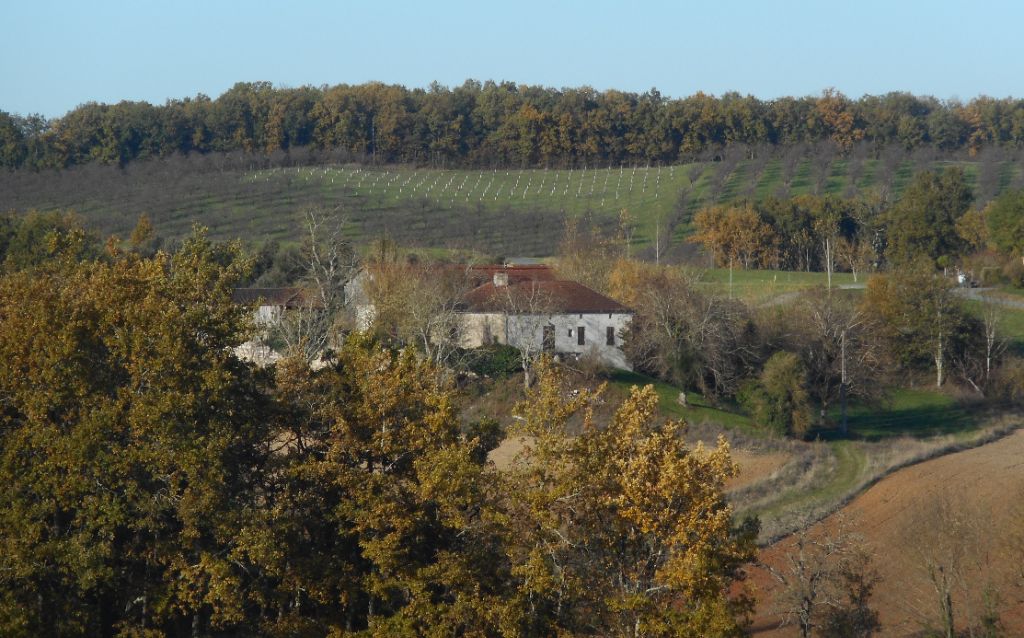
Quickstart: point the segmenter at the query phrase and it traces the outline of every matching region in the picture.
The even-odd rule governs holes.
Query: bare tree
[[[976,524],[963,508],[953,504],[948,497],[940,497],[925,508],[906,532],[914,536],[906,546],[913,548],[915,561],[920,571],[924,574],[934,593],[934,603],[937,608],[943,636],[947,638],[955,638],[957,613],[954,604],[955,593],[968,587],[967,573],[969,548],[976,547],[979,540]]]
[[[808,149],[806,144],[800,144],[794,145],[785,150],[782,159],[782,167],[781,172],[782,184],[775,194],[780,198],[786,197],[789,193],[801,163],[808,154]]]
[[[457,365],[456,357],[461,352],[462,308],[465,294],[469,288],[469,265],[424,263],[402,259],[390,243],[382,241],[376,254],[368,264],[365,292],[373,308],[372,317],[366,318],[379,335],[402,347],[413,346],[443,372]]]
[[[765,145],[759,145],[751,149],[752,153],[752,158],[748,166],[748,172],[747,185],[744,190],[744,195],[749,198],[754,198],[757,187],[763,177],[768,164],[772,158],[771,149]]]
[[[872,248],[870,238],[861,235],[850,239],[841,236],[835,240],[833,250],[836,261],[848,268],[852,274],[854,282],[858,282],[858,273],[868,269],[877,257]]]
[[[871,565],[871,558],[863,538],[851,530],[849,521],[840,514],[814,528],[809,523],[794,535],[791,545],[780,566],[765,565],[769,572],[783,587],[775,600],[777,611],[782,616],[782,625],[797,624],[802,638],[809,638],[816,629],[832,630],[842,628],[842,635],[864,637],[870,636],[880,628],[877,612],[870,609],[869,602],[873,589],[881,579]]]
[[[288,352],[299,355],[311,362],[317,359],[335,342],[345,302],[345,287],[358,270],[358,258],[351,243],[344,235],[344,220],[339,216],[319,210],[308,210],[305,215],[306,239],[302,250],[305,272],[300,282],[301,292],[295,300],[295,307],[284,314],[273,330],[273,336],[283,341]]]
[[[823,195],[827,188],[827,184],[836,155],[837,147],[833,143],[825,141],[818,144],[811,156],[815,195]]]
[[[848,157],[846,172],[847,185],[844,191],[844,197],[851,199],[855,197],[859,190],[858,182],[863,177],[868,148],[866,142],[861,141],[855,144]]]
[[[404,311],[399,326],[399,332],[406,341],[414,341],[426,357],[442,370],[447,370],[456,365],[456,357],[460,352],[460,332],[462,328],[462,305],[464,296],[469,288],[468,267],[455,265],[450,267],[415,264],[408,269],[406,285],[402,286]]]
[[[994,363],[1006,351],[1008,344],[1006,339],[1002,332],[1004,313],[997,304],[989,303],[984,306],[981,316],[985,343],[985,379],[986,383],[990,381]]]
[[[530,280],[510,285],[496,286],[495,299],[504,313],[507,343],[519,349],[524,378],[524,387],[529,388],[532,383],[532,370],[535,363],[545,351],[554,351],[554,326],[551,322],[551,314],[556,310],[554,300],[541,282]]]
[[[625,347],[628,357],[637,368],[682,386],[694,388],[713,399],[734,392],[756,354],[756,348],[749,330],[750,318],[745,306],[740,302],[698,292],[685,274],[675,268],[647,266],[633,262],[624,262],[619,265],[612,296],[630,305],[637,313],[626,336]]]
[[[591,219],[582,219],[575,217],[567,217],[564,223],[563,233],[558,249],[557,267],[562,276],[584,284],[596,290],[602,291],[607,289],[609,275],[613,269],[615,260],[621,256],[624,244],[604,235]],[[623,209],[627,223],[633,223],[629,220],[627,210]]]
[[[868,316],[846,297],[808,295],[795,308],[797,315],[792,323],[798,327],[796,340],[808,372],[807,379],[812,396],[819,402],[823,419],[828,407],[838,400],[840,407],[840,427],[843,434],[847,434],[847,404],[851,397],[871,400],[879,398],[879,385],[875,382],[880,375],[882,366],[878,343],[873,337]]]

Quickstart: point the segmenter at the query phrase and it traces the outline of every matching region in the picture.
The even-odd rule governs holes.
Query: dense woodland
[[[730,92],[718,97],[699,93],[685,98],[665,98],[656,89],[640,94],[610,90],[601,92],[587,87],[561,89],[470,80],[453,89],[435,84],[426,90],[379,83],[277,89],[267,82],[239,83],[216,99],[201,95],[156,106],[143,102],[123,102],[113,105],[86,103],[57,119],[0,113],[0,166],[11,168],[59,168],[92,162],[122,165],[136,159],[191,153],[234,151],[280,153],[307,146],[334,151],[339,159],[470,167],[537,166],[554,167],[676,163],[718,153],[725,145],[784,146],[830,141],[843,150],[862,140],[879,149],[889,146],[977,152],[988,146],[1020,147],[1024,142],[1024,99],[979,97],[965,103],[899,93],[851,99],[831,89],[816,97],[785,97],[767,101]]]

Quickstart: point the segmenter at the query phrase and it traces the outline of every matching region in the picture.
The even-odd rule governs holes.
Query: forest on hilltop
[[[641,93],[583,87],[559,89],[506,82],[468,80],[454,89],[434,83],[427,90],[374,82],[358,85],[276,88],[269,82],[238,83],[215,100],[207,96],[169,100],[162,106],[126,101],[111,105],[87,102],[57,119],[0,112],[0,166],[8,168],[60,168],[94,162],[123,165],[134,160],[176,154],[240,151],[274,154],[308,146],[337,153],[335,159],[461,167],[559,167],[631,164],[667,164],[709,157],[728,145],[787,146],[828,141],[845,150],[862,140],[878,148],[896,146],[910,150],[923,147],[974,154],[988,146],[1020,146],[1024,141],[1024,99],[979,97],[965,103],[900,92],[852,99],[830,88],[820,95],[764,100],[731,92],[718,97],[700,93],[684,98],[667,98],[654,89]]]

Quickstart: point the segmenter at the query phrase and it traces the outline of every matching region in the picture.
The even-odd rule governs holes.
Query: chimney
[[[495,287],[503,287],[508,285],[508,273],[504,271],[496,271],[493,276],[493,283]]]

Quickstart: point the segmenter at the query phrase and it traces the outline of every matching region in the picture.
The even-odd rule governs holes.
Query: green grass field
[[[741,200],[819,192],[847,196],[881,187],[897,195],[916,170],[949,166],[953,161],[915,162],[909,156],[895,164],[879,159],[834,159],[827,163],[811,156],[787,167],[781,159],[694,163],[671,166],[610,166],[563,169],[440,170],[400,166],[327,166],[267,169],[232,167],[214,157],[190,159],[187,170],[157,161],[117,167],[88,166],[61,172],[8,174],[0,179],[0,210],[45,210],[74,208],[100,233],[127,236],[140,213],[147,212],[160,234],[170,238],[184,236],[195,222],[209,227],[214,237],[292,241],[302,237],[301,213],[312,206],[336,211],[348,220],[351,237],[366,244],[386,233],[401,244],[426,248],[462,248],[518,256],[544,256],[554,253],[566,218],[587,215],[598,225],[610,230],[625,209],[635,221],[634,244],[638,251],[650,246],[658,235],[678,245],[689,235],[691,215],[704,206]],[[1000,188],[1024,181],[1024,174],[1018,165],[987,167],[978,162],[959,162],[972,182],[977,182],[982,171],[1000,170]]]
[[[870,406],[853,404],[848,410],[849,437],[873,441],[906,436],[922,438],[968,431],[978,425],[978,415],[968,407],[959,404],[953,397],[933,389],[901,389],[895,390],[878,405]],[[834,426],[826,429],[818,430],[812,434],[823,439],[839,439],[839,432]],[[829,411],[829,418],[836,423],[839,418],[839,410],[835,407]]]
[[[828,281],[827,273],[818,272],[754,270],[713,268],[693,270],[692,275],[700,287],[714,293],[739,299],[755,304],[764,304],[783,300],[803,291],[826,288]],[[860,273],[855,281],[851,273],[832,273],[832,287],[839,294],[852,294],[857,291],[850,288],[863,287],[869,276]]]
[[[764,436],[764,433],[754,428],[749,417],[734,409],[713,406],[697,393],[687,393],[688,408],[681,406],[678,402],[679,389],[669,384],[639,373],[617,370],[612,373],[610,382],[626,391],[632,386],[653,385],[659,397],[659,410],[667,417],[684,420],[688,423],[708,422],[727,427],[737,428],[749,434]]]

